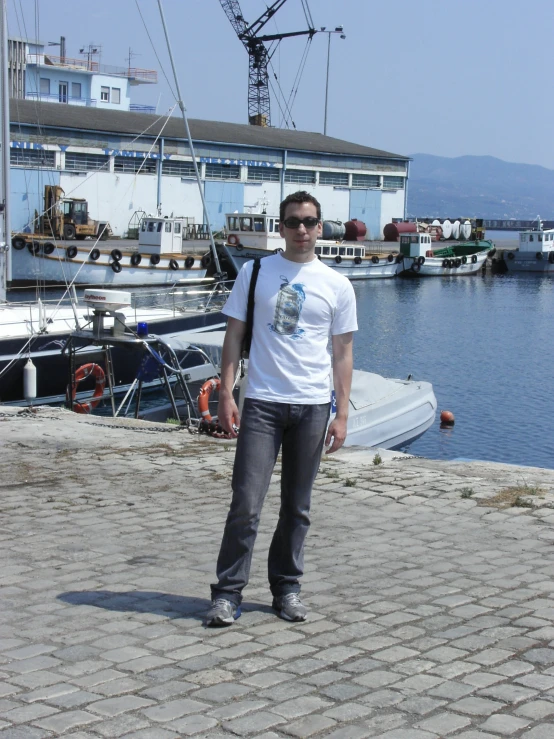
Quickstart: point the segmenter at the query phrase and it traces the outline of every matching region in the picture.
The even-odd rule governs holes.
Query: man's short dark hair
[[[280,219],[282,222],[285,218],[286,207],[292,203],[311,203],[316,207],[318,220],[321,220],[321,206],[318,200],[312,195],[306,191],[299,191],[290,194],[280,203]]]

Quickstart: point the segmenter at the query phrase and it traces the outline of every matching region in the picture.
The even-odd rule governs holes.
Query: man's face
[[[305,262],[313,259],[316,240],[322,235],[322,224],[320,220],[317,220],[317,208],[313,203],[305,202],[303,203],[289,203],[286,207],[284,221],[281,221],[279,226],[280,234],[285,240],[286,245],[285,256],[293,261]],[[284,225],[291,217],[301,221],[307,218],[316,219],[318,223],[312,227],[300,223],[296,228]]]

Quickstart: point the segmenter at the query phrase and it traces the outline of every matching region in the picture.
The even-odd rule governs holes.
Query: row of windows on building
[[[71,82],[71,84],[62,81],[58,82],[58,88],[57,92],[52,92],[51,87],[51,80],[48,78],[40,78],[40,93],[41,95],[50,97],[57,94],[60,102],[66,102],[70,99],[78,100],[82,99],[82,84],[77,82]],[[121,88],[111,88],[108,86],[102,86],[100,90],[100,98],[102,102],[110,102],[114,104],[120,104],[121,100]]]
[[[285,171],[285,183],[333,185],[337,187],[403,189],[405,181],[403,177],[322,171],[291,169]],[[55,168],[55,151],[26,149],[11,149],[11,166]],[[65,152],[65,170],[74,171],[85,171],[108,170],[110,158],[108,155]],[[114,156],[114,172],[137,174],[157,174],[157,159]],[[241,165],[206,163],[205,167],[204,178],[220,180],[241,180]],[[163,160],[162,165],[162,174],[171,176],[190,177],[195,176],[193,163],[175,160]],[[247,166],[247,180],[255,182],[280,182],[281,170],[276,168],[263,168]]]

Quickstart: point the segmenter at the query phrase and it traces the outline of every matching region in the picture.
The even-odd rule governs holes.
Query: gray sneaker
[[[240,607],[226,599],[222,598],[217,598],[212,601],[211,607],[206,615],[205,624],[209,627],[223,627],[232,625],[236,619],[240,618],[241,612]]]
[[[295,622],[307,620],[307,609],[302,603],[298,593],[293,592],[282,596],[274,597],[272,607],[282,619]]]

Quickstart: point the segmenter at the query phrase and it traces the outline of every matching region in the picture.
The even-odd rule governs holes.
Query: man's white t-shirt
[[[320,404],[329,402],[331,387],[331,354],[329,348],[329,336],[357,331],[356,305],[354,291],[349,280],[321,262],[317,258],[307,263],[299,263],[286,259],[279,253],[262,259],[255,292],[254,324],[245,397],[266,401],[296,404]],[[248,294],[253,265],[252,260],[242,267],[223,311],[225,315],[246,322]]]

